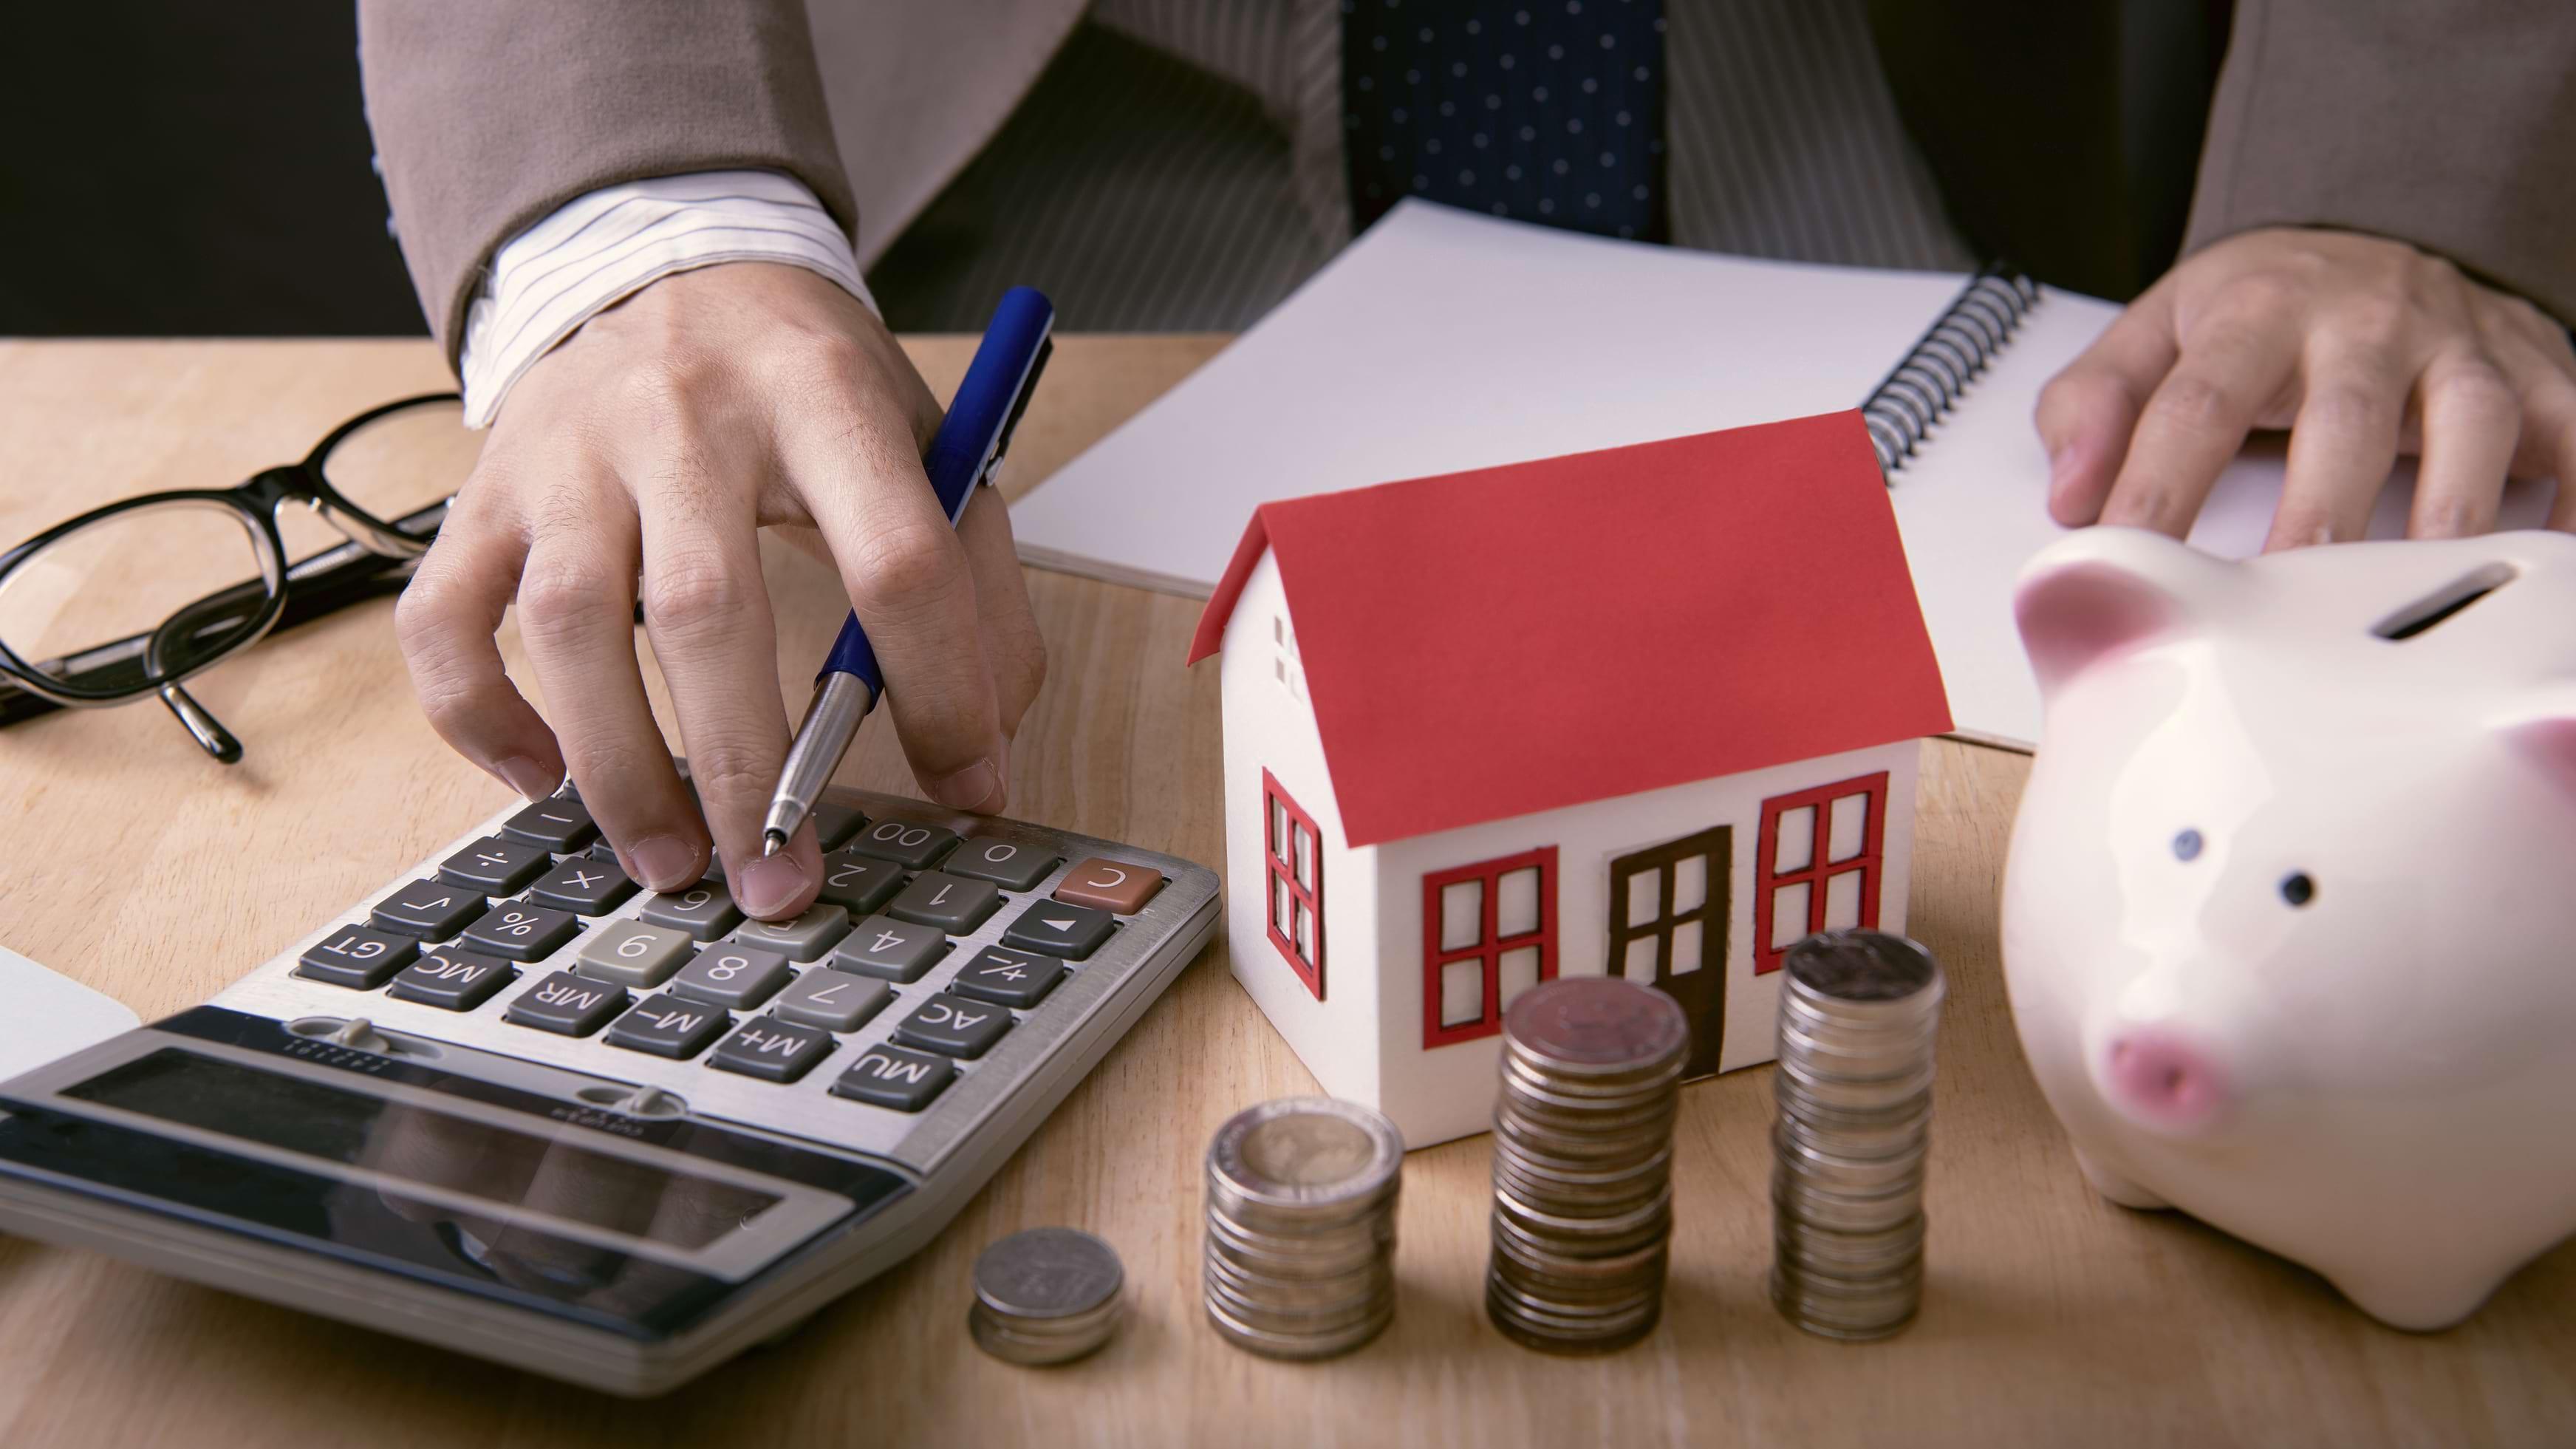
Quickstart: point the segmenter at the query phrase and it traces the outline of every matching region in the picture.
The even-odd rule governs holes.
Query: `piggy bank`
[[[2090,529],[2039,553],[2018,583],[2017,619],[2045,701],[2045,726],[2011,841],[2001,915],[2010,1002],[2029,1062],[2092,1187],[2124,1206],[2176,1209],[2318,1271],[2370,1316],[2421,1331],[2462,1321],[2513,1271],[2576,1229],[2576,536],[2545,533],[2320,547],[2230,564],[2138,530]]]

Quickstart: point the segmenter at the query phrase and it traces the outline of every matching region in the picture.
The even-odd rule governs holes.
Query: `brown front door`
[[[1611,861],[1609,971],[1662,990],[1681,1003],[1691,1022],[1693,1040],[1686,1076],[1716,1073],[1722,1041],[1732,827],[1721,826]]]

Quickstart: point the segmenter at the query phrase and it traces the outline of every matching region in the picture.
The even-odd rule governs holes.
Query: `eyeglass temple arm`
[[[218,762],[227,765],[238,763],[244,754],[239,740],[182,687],[176,683],[160,686],[157,695],[201,748]]]

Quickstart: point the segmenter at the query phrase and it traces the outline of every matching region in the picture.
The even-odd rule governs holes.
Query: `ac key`
[[[1013,1018],[1008,1010],[943,993],[931,997],[896,1028],[895,1039],[903,1044],[969,1060],[980,1057],[1012,1026]]]

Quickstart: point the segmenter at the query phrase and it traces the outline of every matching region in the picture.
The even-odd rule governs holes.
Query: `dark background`
[[[0,40],[0,335],[422,335],[427,328],[388,230],[385,197],[374,175],[358,80],[354,0],[38,0],[6,7]]]

